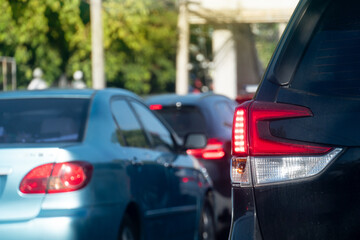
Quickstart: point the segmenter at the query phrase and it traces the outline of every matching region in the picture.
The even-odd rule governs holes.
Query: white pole
[[[94,89],[103,89],[106,85],[105,81],[104,64],[104,60],[103,37],[102,21],[101,10],[101,0],[90,0],[91,22],[91,30],[92,52],[92,84]]]
[[[189,25],[188,20],[187,5],[186,0],[179,0],[179,6],[178,27],[179,35],[177,52],[176,63],[176,93],[182,95],[187,94],[188,92],[189,81],[188,76],[189,49]]]
[[[2,62],[3,79],[3,90],[6,91],[7,91],[7,60],[5,57]]]
[[[16,72],[16,62],[15,58],[11,58],[11,64],[12,80],[12,90],[16,90],[17,85]]]
[[[212,38],[214,58],[214,68],[213,85],[215,93],[224,95],[230,98],[235,99],[237,95],[237,60],[236,41],[234,35],[232,31],[228,29],[223,29],[215,29],[213,33]]]

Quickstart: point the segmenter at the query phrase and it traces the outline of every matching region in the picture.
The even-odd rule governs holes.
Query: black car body
[[[244,103],[236,109],[233,131],[232,191],[233,197],[233,212],[230,239],[263,239],[267,240],[290,239],[360,239],[359,219],[360,215],[359,195],[360,167],[360,129],[358,121],[360,117],[360,2],[347,0],[305,0],[300,2],[279,44],[255,96],[254,100]]]
[[[212,180],[214,188],[214,212],[216,224],[216,229],[220,239],[226,238],[230,227],[231,211],[231,190],[229,172],[229,166],[231,158],[231,132],[234,109],[237,105],[236,102],[224,96],[210,93],[202,94],[190,94],[182,96],[171,94],[161,95],[150,97],[146,101],[150,108],[162,116],[182,139],[189,133],[204,133],[207,137],[207,146],[202,149],[198,149],[188,150],[187,152],[197,158],[200,162],[207,170]]]

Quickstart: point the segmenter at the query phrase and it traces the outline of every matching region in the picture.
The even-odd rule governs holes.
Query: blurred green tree
[[[252,26],[252,30],[255,36],[255,42],[260,61],[261,61],[262,65],[264,69],[266,68],[271,58],[280,38],[280,34],[282,34],[283,33],[279,33],[279,24],[275,23],[259,23],[257,24],[253,24]]]
[[[0,7],[4,10],[0,17],[0,55],[5,56],[11,56],[15,57],[18,67],[18,88],[25,88],[32,77],[32,70],[36,67],[42,68],[44,72],[44,78],[50,85],[55,83],[62,73],[66,73],[70,77],[75,69],[83,68],[83,64],[87,65],[91,62],[88,61],[90,41],[86,35],[86,26],[80,16],[80,0],[66,0],[62,1],[44,0],[37,0],[33,1],[23,0],[0,0]],[[71,59],[80,56],[84,57],[78,60],[76,65],[70,65]]]
[[[175,5],[175,1],[135,0],[110,0],[104,1],[103,6],[105,10],[104,19],[104,34],[106,65],[106,77],[108,81],[108,86],[124,87],[140,94],[169,91],[174,91],[175,75],[176,44],[177,40],[177,10]]]
[[[25,88],[32,78],[32,70],[36,67],[42,68],[44,72],[44,79],[51,85],[55,85],[58,78],[65,73],[69,79],[76,70],[82,69],[87,86],[91,86],[91,42],[89,1],[83,0],[0,0],[0,6],[2,10],[0,17],[0,56],[14,56],[18,66],[18,88]],[[104,45],[106,62],[105,66],[107,85],[113,87],[123,87],[141,94],[173,90],[175,78],[175,61],[177,34],[176,27],[177,13],[174,1],[134,0],[103,0]]]

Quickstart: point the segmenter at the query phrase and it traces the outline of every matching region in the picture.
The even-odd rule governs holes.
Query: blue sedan
[[[201,147],[201,142],[206,143],[205,137],[200,134],[189,135],[182,144],[168,127],[151,112],[136,95],[126,90],[114,89],[99,90],[53,90],[0,93],[0,239],[119,239],[123,240],[156,239],[214,239],[211,185],[207,172],[200,166],[196,160],[185,153],[187,148]]]

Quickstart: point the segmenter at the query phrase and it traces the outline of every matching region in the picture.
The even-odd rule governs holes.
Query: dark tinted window
[[[153,143],[155,149],[163,151],[171,151],[174,147],[172,138],[170,133],[167,128],[163,125],[159,119],[155,117],[153,113],[146,107],[136,102],[132,102],[132,104],[135,110],[139,116],[145,129],[148,131],[152,139]]]
[[[145,148],[149,148],[149,145],[147,141],[145,133],[140,124],[134,113],[127,102],[124,100],[114,100],[111,105],[113,114],[118,125],[121,131],[117,134],[120,143],[124,145],[135,147]]]
[[[0,100],[0,143],[33,143],[56,142],[74,142],[81,141],[83,136],[89,105],[89,99],[70,99],[64,98],[60,99],[52,98],[40,99],[12,99]]]
[[[335,0],[328,7],[319,25],[291,83],[290,87],[312,93],[326,95],[360,96],[360,16],[359,12],[360,6],[360,2],[347,0]]]
[[[195,107],[189,106],[184,106],[180,108],[174,107],[165,107],[161,110],[157,111],[170,125],[180,137],[184,137],[187,133],[198,132],[206,133],[206,124],[203,116],[199,110]]]

